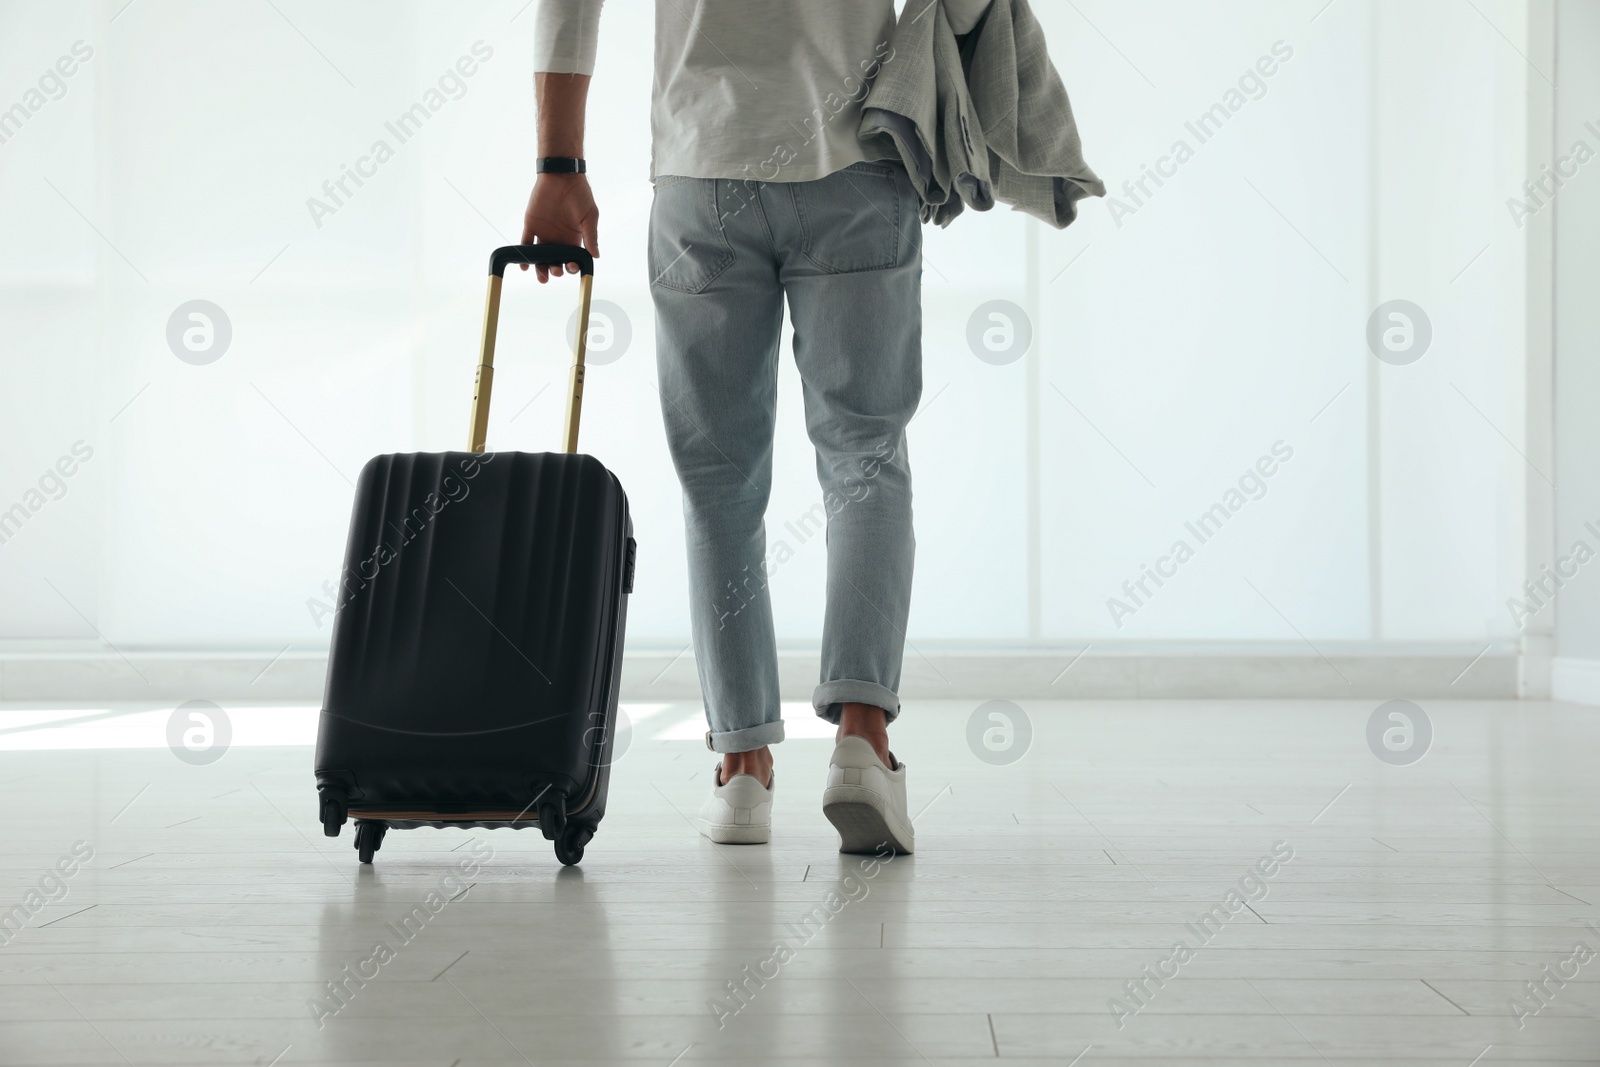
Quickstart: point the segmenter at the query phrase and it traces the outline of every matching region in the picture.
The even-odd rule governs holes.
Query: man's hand
[[[585,174],[541,174],[537,178],[526,209],[522,237],[522,244],[561,243],[583,246],[592,256],[599,257],[597,234],[598,210]],[[551,275],[563,276],[562,265],[538,265],[535,270],[540,283],[546,283]],[[579,272],[578,264],[573,263],[566,266],[574,274]]]
[[[559,243],[583,246],[592,256],[599,257],[597,237],[598,212],[585,174],[546,173],[538,175],[525,212],[522,244]],[[539,72],[535,75],[538,109],[538,156],[582,158],[587,93],[591,78],[587,75]],[[536,268],[539,283],[546,283],[552,273],[559,277],[564,273],[562,265],[541,265]],[[576,263],[565,265],[574,274],[580,272]]]

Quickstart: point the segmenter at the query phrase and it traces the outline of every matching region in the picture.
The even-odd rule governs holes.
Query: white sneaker
[[[850,735],[838,741],[829,765],[827,783],[823,796],[823,813],[841,834],[841,853],[861,853],[874,854],[890,850],[897,854],[911,854],[914,849],[914,833],[907,806],[905,765],[900,762],[892,769],[885,765],[866,738]]]
[[[748,774],[736,774],[726,783],[721,782],[722,765],[719,761],[714,769],[714,791],[702,806],[697,822],[701,834],[718,843],[753,844],[767,843],[770,839],[774,776],[770,785],[763,786],[757,778]]]

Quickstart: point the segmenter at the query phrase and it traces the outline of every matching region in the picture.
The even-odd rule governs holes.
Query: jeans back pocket
[[[899,265],[902,245],[908,223],[904,215],[902,177],[891,164],[862,162],[814,181],[792,184],[790,188],[801,231],[803,253],[817,267],[832,274],[886,269]]]
[[[716,180],[667,176],[656,180],[649,231],[648,258],[652,284],[691,294],[701,292],[735,260],[717,213],[715,202]]]

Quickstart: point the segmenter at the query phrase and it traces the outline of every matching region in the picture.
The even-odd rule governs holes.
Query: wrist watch
[[[586,173],[586,160],[582,158],[570,157],[537,157],[536,173],[579,174]]]

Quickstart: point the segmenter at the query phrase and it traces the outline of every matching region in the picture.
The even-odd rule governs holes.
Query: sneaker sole
[[[770,826],[712,824],[699,819],[698,824],[699,832],[714,843],[731,844],[765,844],[770,842]]]
[[[823,803],[823,813],[840,834],[841,842],[839,852],[849,854],[879,854],[887,849],[895,855],[907,855],[914,852],[910,834],[902,834],[893,828],[877,805],[867,800],[839,797]]]

